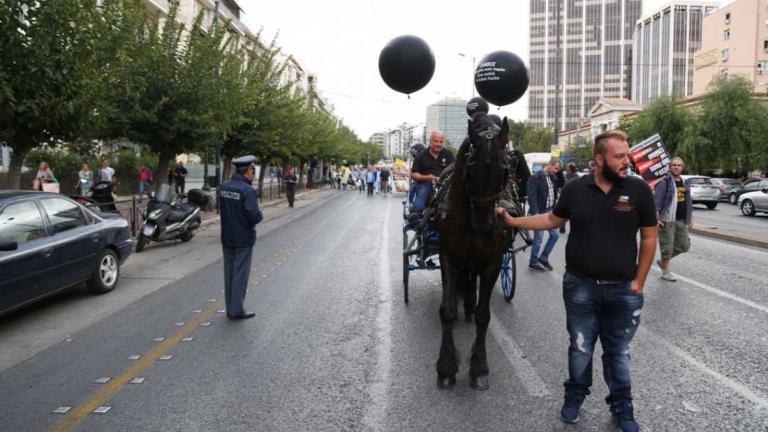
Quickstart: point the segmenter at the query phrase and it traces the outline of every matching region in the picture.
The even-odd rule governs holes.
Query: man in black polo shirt
[[[413,214],[422,212],[426,207],[432,192],[432,182],[438,179],[440,174],[449,164],[453,163],[455,159],[453,154],[447,149],[443,147],[445,139],[444,133],[437,130],[432,132],[427,151],[421,151],[415,158],[412,165],[411,174],[411,178],[415,181],[414,190],[413,206],[412,210]]]
[[[514,219],[501,208],[496,211],[511,226],[536,230],[555,229],[570,220],[571,230],[566,247],[566,272],[563,279],[563,295],[570,338],[569,355],[569,379],[564,383],[565,399],[561,412],[562,421],[573,423],[579,422],[579,409],[592,383],[592,357],[596,339],[600,338],[604,353],[602,357],[604,376],[610,392],[606,400],[621,432],[638,431],[639,427],[634,419],[629,372],[630,368],[629,345],[638,327],[644,300],[642,292],[654,256],[657,235],[655,203],[652,191],[643,180],[628,176],[629,152],[626,135],[619,131],[608,131],[596,136],[593,155],[596,167],[593,173],[567,183],[552,213]],[[641,235],[639,254],[636,237],[639,228]]]

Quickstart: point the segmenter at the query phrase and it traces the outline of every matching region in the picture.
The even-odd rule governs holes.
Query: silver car
[[[683,175],[682,177],[687,181],[690,187],[691,197],[693,204],[705,204],[709,210],[715,209],[720,199],[721,190],[715,185],[708,176],[690,175]]]
[[[763,212],[768,213],[768,179],[764,179],[760,181],[759,190],[745,193],[740,196],[737,203],[743,214],[747,216],[753,216],[758,212]]]

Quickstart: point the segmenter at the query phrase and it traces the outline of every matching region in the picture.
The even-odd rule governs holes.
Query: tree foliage
[[[667,151],[673,155],[677,154],[678,148],[692,124],[693,117],[688,109],[680,105],[682,99],[675,97],[663,96],[653,100],[638,114],[630,122],[626,121],[620,124],[620,129],[627,133],[631,144],[636,144],[655,134],[659,133]]]
[[[512,120],[508,120],[510,126],[509,131],[509,137],[512,141],[516,149],[523,153],[542,152],[550,152],[551,146],[554,142],[554,131],[550,128],[543,128],[537,127],[527,122],[519,122]]]

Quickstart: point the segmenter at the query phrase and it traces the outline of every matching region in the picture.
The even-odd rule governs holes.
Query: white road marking
[[[392,344],[391,333],[391,287],[389,253],[389,238],[390,200],[388,200],[382,230],[379,263],[379,279],[378,284],[379,303],[376,321],[377,327],[377,337],[375,377],[369,385],[368,392],[372,403],[367,407],[363,422],[368,430],[381,430],[387,407],[387,391],[390,385],[391,353]]]
[[[768,314],[768,307],[719,289],[706,284],[681,275],[678,273],[674,273],[675,277],[680,281],[682,281],[709,292],[718,296],[734,301]],[[661,274],[661,271],[655,264],[652,268],[654,272]]]
[[[524,356],[522,351],[500,322],[492,315],[489,325],[489,330],[501,348],[527,392],[534,397],[543,397],[551,395],[545,384],[538,374],[533,366]]]

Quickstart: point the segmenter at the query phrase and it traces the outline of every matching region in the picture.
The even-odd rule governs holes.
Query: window
[[[720,71],[720,75],[727,77],[728,75],[728,70],[727,68],[725,69],[721,69]]]
[[[729,48],[727,48],[721,51],[721,57],[722,61],[727,61],[729,57]]]
[[[86,225],[86,221],[82,212],[76,203],[60,198],[54,198],[52,199],[46,199],[41,201],[44,208],[54,229],[54,234],[62,232]]]
[[[730,25],[730,20],[731,16],[730,12],[729,12],[725,14],[725,25]]]
[[[766,61],[758,61],[757,64],[757,73],[760,74],[764,74],[765,72],[768,68],[768,62]]]
[[[763,44],[763,48],[764,52],[768,53],[768,40],[764,40]]]
[[[30,201],[8,205],[0,214],[0,240],[7,241],[14,241],[21,244],[40,238],[47,237],[47,231],[40,213],[36,205]]]
[[[723,40],[726,41],[730,39],[730,31],[731,30],[727,29],[723,32]]]

